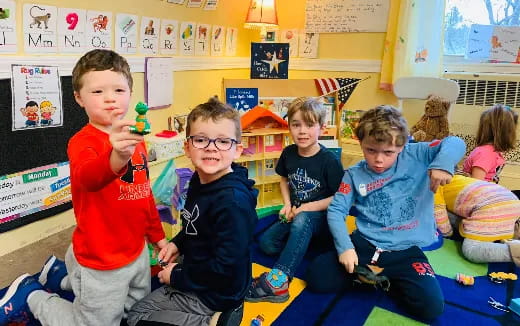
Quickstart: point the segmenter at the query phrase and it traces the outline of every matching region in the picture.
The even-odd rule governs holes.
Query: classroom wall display
[[[520,26],[500,26],[473,24],[470,29],[465,56],[469,59],[478,59],[505,62],[511,62],[520,63]]]
[[[184,4],[185,0],[167,0],[168,3],[179,4]]]
[[[196,27],[195,44],[195,55],[209,55],[210,53],[211,26],[212,25],[199,23]]]
[[[23,9],[24,51],[26,52],[31,53],[57,53],[57,7],[37,4],[24,4]]]
[[[192,22],[181,22],[180,27],[180,54],[183,55],[190,56],[194,54],[195,38],[195,34],[194,36],[195,31],[196,23]]]
[[[319,34],[310,32],[304,32],[299,34],[299,41],[298,56],[304,58],[317,58],[318,54]]]
[[[87,45],[89,49],[109,49],[113,48],[112,43],[112,28],[113,22],[112,13],[110,12],[91,10],[87,10],[87,18],[86,33]]]
[[[137,28],[138,16],[129,14],[121,13],[116,14],[115,31],[115,48],[117,53],[124,54],[135,54],[137,51]]]
[[[281,36],[281,42],[284,43],[289,43],[289,56],[292,57],[297,57],[299,48],[298,44],[299,34],[298,29],[284,29],[286,30],[281,30],[280,34]]]
[[[285,119],[287,116],[288,109],[290,104],[296,97],[260,97],[258,101],[260,106],[270,110],[282,118]]]
[[[200,8],[202,4],[203,1],[201,0],[188,0],[187,7],[192,8]]]
[[[228,27],[226,33],[226,40],[225,44],[226,48],[225,54],[228,56],[234,56],[236,53],[237,46],[238,28]]]
[[[82,9],[68,8],[58,8],[58,50],[62,53],[84,53],[87,49],[85,33],[86,19],[86,10]]]
[[[49,165],[0,177],[0,232],[2,224],[23,218],[33,213],[39,212],[62,204],[71,201],[70,176],[69,165],[67,161],[61,163]]]
[[[216,10],[218,5],[219,0],[207,0],[204,6],[204,10]]]
[[[56,214],[71,208],[71,203],[65,200],[67,179],[66,173],[63,169],[69,170],[63,162],[67,162],[67,144],[70,137],[82,128],[88,121],[87,117],[82,108],[74,101],[72,86],[72,77],[60,77],[60,82],[63,105],[63,121],[61,126],[53,128],[28,128],[23,131],[12,131],[12,123],[13,119],[11,83],[10,79],[0,80],[0,107],[6,109],[0,110],[0,155],[2,164],[0,164],[0,205],[5,211],[4,201],[11,203],[22,197],[11,191],[15,186],[8,183],[14,179],[21,181],[16,188],[25,187],[23,191],[35,191],[47,194],[46,199],[52,194],[58,194],[47,201],[48,205],[37,205],[26,200],[22,201],[28,205],[19,215],[13,213],[13,208],[0,214],[0,232],[4,232],[12,229]],[[42,206],[46,209],[38,210],[28,207],[32,205]],[[46,190],[38,189],[41,185],[40,180],[47,188]],[[26,174],[27,182],[22,181]],[[50,183],[51,179],[56,181]],[[29,176],[33,172],[37,173]]]
[[[173,103],[173,65],[171,57],[145,57],[145,99],[150,109],[166,108]]]
[[[211,55],[214,56],[221,56],[225,53],[224,52],[225,32],[226,30],[224,26],[213,25],[212,29],[211,44]]]
[[[139,52],[145,54],[157,54],[159,46],[159,36],[160,20],[159,18],[142,16],[144,17],[141,17],[140,34]]]
[[[11,65],[12,99],[12,131],[18,131],[33,128],[44,128],[62,126],[62,110],[61,91],[58,67],[54,66]]]
[[[241,115],[258,105],[258,88],[226,88],[225,92],[226,96],[226,103],[234,108],[239,111]]]
[[[385,32],[386,30],[390,5],[390,0],[306,0],[305,28],[307,32],[322,33],[357,32]]]
[[[0,0],[0,53],[17,53],[16,36],[16,22],[15,18],[16,14],[16,3],[11,0]]]
[[[160,35],[159,50],[161,54],[172,55],[176,55],[178,52],[178,36],[179,34],[178,21],[176,20],[161,19],[161,30]]]
[[[289,52],[289,43],[251,43],[251,60],[250,79],[288,79]]]

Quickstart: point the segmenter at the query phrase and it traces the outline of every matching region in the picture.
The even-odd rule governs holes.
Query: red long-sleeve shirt
[[[88,124],[72,137],[68,146],[68,155],[70,162],[72,199],[77,225],[73,233],[72,240],[75,256],[80,264],[93,269],[110,270],[124,266],[135,260],[141,253],[146,239],[154,243],[164,238],[164,234],[153,198],[149,181],[146,149],[144,143],[139,143],[127,167],[116,175],[111,169],[109,159],[112,149],[108,134]]]

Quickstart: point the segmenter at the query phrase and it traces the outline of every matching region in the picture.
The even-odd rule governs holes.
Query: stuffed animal
[[[450,102],[438,96],[430,95],[425,105],[425,113],[417,123],[412,127],[410,132],[415,141],[420,142],[428,142],[437,139],[442,139],[449,135],[449,127],[447,115],[451,104]]]

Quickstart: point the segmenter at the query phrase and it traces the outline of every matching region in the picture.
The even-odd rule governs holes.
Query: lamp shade
[[[277,27],[278,25],[277,14],[276,9],[275,0],[251,0],[248,11],[244,26],[247,28],[254,28]]]

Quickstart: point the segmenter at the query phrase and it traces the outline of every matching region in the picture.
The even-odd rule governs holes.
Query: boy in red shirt
[[[0,303],[0,325],[24,316],[27,307],[43,325],[118,325],[131,306],[150,292],[150,269],[146,240],[161,248],[167,245],[150,188],[146,151],[142,135],[130,133],[129,128],[135,121],[121,120],[128,110],[133,83],[128,64],[124,58],[111,50],[94,50],[85,54],[78,62],[73,71],[73,88],[77,103],[84,108],[89,118],[89,123],[71,138],[68,147],[71,175],[71,189],[77,225],[72,237],[72,243],[67,252],[64,263],[51,256],[45,265],[38,281],[26,273],[15,280]],[[53,293],[61,289],[72,290],[75,295],[73,304]]]

